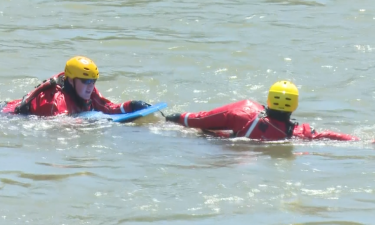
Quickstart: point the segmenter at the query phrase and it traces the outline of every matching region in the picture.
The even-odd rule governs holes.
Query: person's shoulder
[[[51,76],[50,78],[56,78],[62,76],[66,75],[65,74],[65,72],[63,71],[61,72],[60,72]]]
[[[38,95],[39,98],[49,98],[47,99],[54,98],[58,98],[60,96],[66,97],[64,96],[69,94],[63,91],[62,87],[58,86],[60,85],[54,85],[56,86],[52,86],[40,92]]]
[[[254,100],[248,99],[240,101],[238,103],[249,106],[255,108],[253,107],[260,109],[265,109],[265,106],[258,102]]]

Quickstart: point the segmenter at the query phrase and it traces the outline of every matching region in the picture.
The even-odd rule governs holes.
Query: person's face
[[[85,100],[89,100],[94,89],[96,80],[94,79],[83,79],[77,78],[73,80],[70,80],[71,85],[74,87],[78,96]]]

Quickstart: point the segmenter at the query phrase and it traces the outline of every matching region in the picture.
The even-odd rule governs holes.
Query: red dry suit
[[[187,127],[198,128],[205,130],[229,130],[233,131],[235,137],[246,137],[252,139],[265,141],[280,140],[287,138],[294,137],[305,139],[320,139],[325,138],[333,140],[342,140],[349,141],[360,140],[357,137],[346,134],[338,133],[330,131],[326,131],[319,133],[312,129],[309,124],[301,124],[303,125],[294,124],[289,136],[287,131],[289,127],[286,123],[268,117],[265,113],[265,107],[259,103],[249,100],[243,100],[238,102],[237,102],[220,107],[207,112],[189,113],[185,113],[181,114],[178,123]],[[229,137],[228,133],[222,132],[215,132],[218,136]]]
[[[41,116],[53,116],[61,114],[65,114],[69,115],[81,112],[86,111],[92,110],[101,111],[108,114],[114,114],[131,112],[130,101],[125,102],[120,104],[116,104],[103,97],[99,91],[95,87],[91,95],[90,99],[84,102],[84,105],[79,105],[74,98],[74,94],[69,92],[75,91],[73,90],[68,91],[62,88],[61,84],[57,84],[49,86],[44,90],[37,95],[30,102],[28,108],[28,113],[31,114]],[[3,113],[15,113],[16,107],[20,105],[23,99],[19,99],[8,102],[6,106],[2,110]],[[63,80],[64,72],[63,72],[52,77],[52,78],[59,79]],[[33,91],[25,95],[29,96]]]

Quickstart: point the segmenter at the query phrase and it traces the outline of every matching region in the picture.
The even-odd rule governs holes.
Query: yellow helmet
[[[82,56],[75,56],[67,61],[65,68],[65,76],[68,77],[72,79],[76,78],[87,79],[98,79],[99,77],[99,72],[95,63],[90,59],[86,57]]]
[[[292,112],[296,110],[298,106],[298,97],[299,95],[297,87],[291,82],[287,81],[278,81],[272,85],[269,91],[267,102],[268,108],[270,109],[287,112]]]

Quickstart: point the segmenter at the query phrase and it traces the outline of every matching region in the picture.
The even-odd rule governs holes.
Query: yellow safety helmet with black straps
[[[99,72],[97,67],[95,63],[90,59],[86,57],[82,56],[75,56],[67,61],[65,68],[65,77],[71,78],[72,79],[76,78],[85,79],[98,79],[99,77]]]
[[[278,81],[272,85],[269,91],[267,102],[268,107],[269,109],[281,111],[286,112],[290,112],[290,113],[296,110],[298,106],[298,97],[299,95],[297,87],[291,82],[287,81]]]

